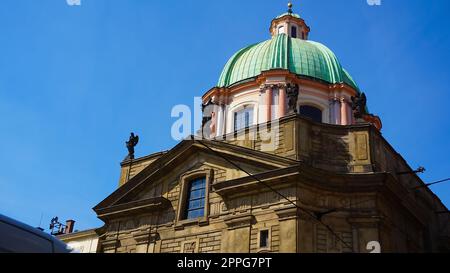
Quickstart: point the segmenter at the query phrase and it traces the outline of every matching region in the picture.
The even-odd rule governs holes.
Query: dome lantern
[[[293,6],[290,1],[288,4],[288,11],[272,20],[270,28],[270,32],[272,37],[280,34],[285,34],[292,38],[296,38],[304,40],[307,40],[309,35],[310,29],[309,27],[301,17],[293,12]]]

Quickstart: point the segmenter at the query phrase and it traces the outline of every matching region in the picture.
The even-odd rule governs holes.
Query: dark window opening
[[[269,231],[267,230],[262,230],[264,231],[260,231],[260,242],[259,247],[262,248],[266,248],[270,245],[268,244],[269,242]]]
[[[186,202],[185,219],[192,219],[199,218],[204,216],[205,207],[206,185],[206,178],[202,177],[194,180],[189,183],[188,192]]]
[[[301,106],[300,109],[300,115],[307,118],[311,119],[316,122],[322,123],[322,111],[319,109],[315,107],[311,106]]]
[[[297,38],[297,28],[293,26],[291,29],[291,35],[293,38]]]

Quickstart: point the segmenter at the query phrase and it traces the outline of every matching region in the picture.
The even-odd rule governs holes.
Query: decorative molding
[[[199,251],[199,239],[197,238],[198,239],[182,242],[181,244],[181,248],[180,252],[183,253],[198,253]]]
[[[136,242],[136,244],[140,245],[141,244],[146,244],[150,242],[150,234],[146,233],[147,234],[143,234],[133,235],[133,237]]]
[[[365,133],[356,133],[355,135],[356,157],[358,161],[364,161],[369,160],[369,150],[368,135]]]
[[[120,247],[120,241],[116,239],[112,239],[114,240],[105,240],[101,242],[102,248],[106,251],[114,249],[118,249],[116,248]]]
[[[139,214],[145,212],[150,212],[163,209],[169,206],[170,201],[163,197],[148,198],[150,199],[141,200],[120,204],[100,209],[95,210],[97,214],[99,219],[105,220],[118,217]]]
[[[141,244],[145,244],[157,241],[159,238],[159,234],[157,233],[150,233],[150,231],[146,231],[146,232],[139,231],[132,234],[134,239],[138,245]]]
[[[255,221],[255,217],[251,214],[249,213],[245,213],[247,214],[233,215],[228,217],[224,219],[225,224],[227,225],[229,230],[237,229],[239,228],[250,227],[253,222]]]
[[[265,83],[260,85],[260,91],[262,92],[267,90],[268,89],[272,89],[272,90],[277,88],[280,89],[285,89],[291,84],[287,83]]]
[[[284,221],[298,218],[300,214],[300,212],[299,208],[291,206],[287,207],[281,208],[280,209],[276,209],[275,212],[279,218],[279,221]]]
[[[382,217],[381,217],[377,215],[373,215],[373,216],[352,217],[347,218],[347,220],[353,227],[362,228],[377,228],[378,226],[382,221]]]
[[[217,194],[222,195],[227,195],[241,192],[245,189],[246,190],[252,190],[265,187],[261,183],[254,179],[255,176],[262,181],[272,184],[277,183],[285,183],[288,178],[293,178],[297,177],[300,173],[299,169],[300,165],[297,164],[292,166],[278,169],[256,174],[252,177],[247,176],[239,178],[216,183],[213,186],[213,188]]]

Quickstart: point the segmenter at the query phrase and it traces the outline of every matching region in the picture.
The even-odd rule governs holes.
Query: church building
[[[97,250],[104,253],[312,253],[437,252],[450,250],[450,227],[447,214],[438,212],[449,211],[408,164],[383,137],[381,118],[369,112],[366,96],[333,52],[323,44],[309,40],[310,26],[289,5],[287,12],[274,18],[270,24],[268,40],[245,47],[234,54],[225,65],[217,84],[203,95],[203,125],[200,136],[187,138],[170,150],[135,159],[132,153],[121,165],[121,174],[118,189],[93,208],[95,212],[105,225],[96,230],[99,237]],[[137,145],[136,136],[133,136],[130,149]]]

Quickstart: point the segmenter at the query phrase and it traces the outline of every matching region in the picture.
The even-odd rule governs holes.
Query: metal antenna
[[[43,215],[43,213],[41,213],[41,215],[38,227],[40,228],[42,223]]]

